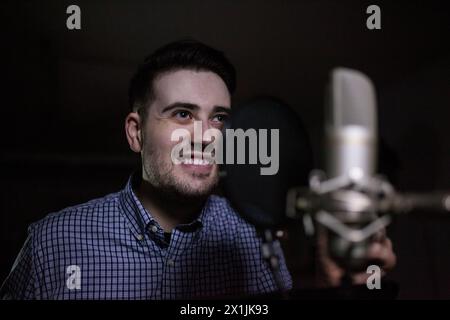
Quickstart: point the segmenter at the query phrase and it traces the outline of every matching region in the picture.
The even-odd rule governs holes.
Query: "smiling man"
[[[238,296],[271,292],[277,289],[274,278],[261,253],[261,243],[253,227],[240,218],[225,199],[212,194],[218,182],[218,165],[205,160],[175,164],[171,158],[171,151],[178,142],[170,138],[175,129],[185,129],[192,134],[195,122],[201,122],[203,132],[211,128],[221,129],[229,113],[232,94],[235,88],[235,69],[221,52],[196,41],[180,41],[163,46],[147,58],[131,80],[129,98],[131,111],[125,121],[125,133],[131,149],[141,155],[142,168],[131,176],[124,189],[120,192],[51,214],[30,226],[28,238],[1,290],[2,297],[13,299],[173,299],[218,296]],[[291,280],[280,247],[281,277],[286,288],[292,287]],[[192,158],[200,156],[205,145],[211,142],[193,138]]]
[[[131,111],[125,120],[125,131],[130,148],[141,155],[142,167],[130,177],[124,189],[119,192],[53,213],[30,226],[28,238],[0,292],[3,299],[180,299],[217,296],[241,296],[275,292],[279,281],[286,290],[293,286],[279,242],[275,245],[280,263],[280,277],[275,278],[262,255],[261,242],[253,226],[244,221],[231,207],[226,199],[213,194],[219,180],[218,165],[209,161],[204,148],[211,142],[203,137],[196,137],[194,127],[200,122],[203,133],[209,129],[221,129],[230,111],[231,96],[235,88],[235,69],[221,52],[196,41],[182,41],[169,44],[157,50],[145,60],[131,80],[129,98]],[[173,141],[172,133],[181,128],[193,137],[190,155],[183,154],[185,161],[174,163],[170,154],[179,141]],[[328,258],[325,249],[320,251],[320,265],[323,271],[321,278],[326,285],[337,285],[343,271]],[[371,257],[383,261],[386,270],[396,264],[390,241],[382,236],[370,252]],[[355,275],[356,282],[363,283],[368,274]]]

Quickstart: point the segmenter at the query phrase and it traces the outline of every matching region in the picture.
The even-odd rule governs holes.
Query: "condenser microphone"
[[[351,270],[363,269],[367,263],[365,257],[371,237],[375,232],[389,223],[389,219],[379,220],[376,209],[376,195],[373,191],[378,187],[374,185],[374,176],[376,172],[377,138],[377,122],[375,89],[370,79],[359,71],[343,68],[335,68],[331,74],[331,82],[328,88],[328,99],[325,112],[326,164],[325,174],[328,180],[318,188],[320,196],[321,207],[315,219],[328,229],[328,246],[332,257],[346,269]]]

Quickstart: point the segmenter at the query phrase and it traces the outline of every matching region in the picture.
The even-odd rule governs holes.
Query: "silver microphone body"
[[[377,126],[375,89],[369,78],[357,71],[342,68],[333,69],[329,96],[326,112],[326,123],[325,127],[327,144],[326,167],[326,173],[329,178],[348,175],[355,172],[367,176],[372,176],[376,170]]]

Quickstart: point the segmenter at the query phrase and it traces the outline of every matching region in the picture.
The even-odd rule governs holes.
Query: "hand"
[[[338,266],[334,260],[330,256],[328,250],[328,241],[327,236],[324,230],[319,230],[317,248],[317,277],[318,287],[331,287],[340,285],[341,279],[344,274],[344,269]],[[381,264],[377,265],[381,268],[381,276],[384,276],[387,272],[395,267],[396,263],[396,256],[393,250],[391,240],[386,235],[384,230],[378,233],[374,238],[368,249],[367,256],[368,260],[377,260]],[[353,284],[365,284],[370,275],[364,271],[362,272],[350,274]]]

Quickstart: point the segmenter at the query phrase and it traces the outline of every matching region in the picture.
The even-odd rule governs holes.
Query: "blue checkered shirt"
[[[0,291],[2,299],[186,299],[216,296],[227,297],[268,293],[276,290],[275,280],[261,253],[261,242],[252,226],[239,217],[224,198],[214,195],[210,196],[197,219],[191,223],[177,226],[172,232],[171,238],[168,243],[163,230],[137,198],[132,187],[132,177],[123,190],[49,215],[29,227],[29,235]],[[281,247],[277,241],[277,247],[281,264],[281,276],[287,289],[292,287],[292,280],[286,266]]]

